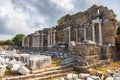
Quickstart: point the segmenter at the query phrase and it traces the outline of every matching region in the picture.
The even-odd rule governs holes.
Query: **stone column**
[[[26,38],[23,38],[22,41],[22,47],[24,47],[24,39]]]
[[[35,44],[37,44],[36,37],[35,35],[34,40],[34,44],[35,42],[34,47],[38,46]]]
[[[32,38],[32,47],[34,47],[34,41],[35,43],[34,39],[34,35]]]
[[[76,27],[76,42],[78,42],[78,31]]]
[[[51,48],[52,46],[52,30],[51,32]]]
[[[43,37],[44,39],[44,34],[42,32],[42,46],[41,47],[45,46],[43,44],[43,39],[44,41]]]
[[[86,28],[84,28],[84,40],[87,40],[86,35]]]
[[[93,22],[92,26],[92,30],[93,40],[95,43],[95,27]]]
[[[28,43],[28,49],[30,45],[29,46],[30,41],[28,37],[28,41],[27,39]]]
[[[54,36],[54,46],[56,44],[55,35],[56,31],[55,30],[53,34],[54,34],[53,38]]]
[[[48,40],[47,38],[48,42],[48,47],[50,47],[50,34],[48,32]]]
[[[70,47],[71,37],[71,25],[68,29],[69,33],[69,45]]]
[[[40,47],[39,40],[39,36],[37,36],[38,41],[37,41],[38,43],[38,47]]]
[[[102,32],[101,21],[99,21],[99,42],[101,46],[103,44],[102,39]]]

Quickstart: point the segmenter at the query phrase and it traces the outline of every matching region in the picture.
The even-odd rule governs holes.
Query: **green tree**
[[[4,41],[4,43],[2,44],[9,45],[14,45],[13,41],[8,39],[9,40]]]
[[[117,24],[117,35],[120,34],[120,20]]]
[[[107,6],[103,7],[107,10],[108,10],[108,7]]]
[[[0,41],[0,45],[14,45],[13,41],[8,39],[9,40],[2,40]]]
[[[21,46],[22,44],[22,40],[25,35],[23,34],[17,34],[13,39],[14,45]]]
[[[0,40],[0,45],[3,45],[4,43],[4,41],[2,40]]]

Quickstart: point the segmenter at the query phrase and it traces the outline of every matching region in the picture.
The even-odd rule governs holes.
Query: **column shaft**
[[[69,45],[70,47],[71,37],[71,27],[68,28],[69,32]]]
[[[95,27],[93,23],[92,25],[92,30],[93,40],[95,43]]]
[[[52,45],[52,31],[51,33],[51,47]]]
[[[50,36],[48,32],[48,40],[47,38],[48,42],[48,48],[50,45]]]
[[[86,35],[86,28],[84,28],[84,40],[87,40]]]
[[[38,48],[40,46],[39,41],[39,36],[37,36],[38,40],[37,43],[38,41]]]
[[[22,40],[22,47],[24,47],[24,37]]]
[[[55,35],[55,31],[54,34],[54,46],[56,44]]]
[[[44,37],[42,32],[42,46],[40,47],[43,47],[43,39]]]
[[[78,31],[76,27],[76,42],[78,42]]]
[[[102,45],[103,44],[102,39],[102,31],[101,22],[99,22],[99,43]]]

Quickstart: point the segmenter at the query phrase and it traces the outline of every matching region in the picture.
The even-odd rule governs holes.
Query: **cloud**
[[[9,34],[7,35],[15,34],[21,32],[25,32],[21,30],[24,29],[27,27],[25,22],[26,20],[26,16],[25,18],[26,14],[24,14],[24,13],[19,11],[15,11],[13,8],[13,6],[10,1],[11,0],[1,0],[0,3],[1,4],[3,5],[1,6],[0,7],[0,14],[1,12],[0,17],[0,24],[1,26],[0,27],[4,29],[1,31],[0,32],[0,34],[3,34],[1,32],[4,31],[4,33]],[[8,33],[11,32],[11,34]]]
[[[13,35],[12,35],[0,34],[0,40],[5,40],[14,38],[13,37]]]
[[[56,0],[51,0],[51,2],[55,3],[57,6],[58,7],[65,9],[67,11],[73,10],[74,8],[74,3],[73,5],[74,0],[62,0],[64,1]]]
[[[100,5],[104,5],[110,7],[110,8],[115,10],[115,13],[119,14],[120,12],[118,9],[120,7],[119,4],[120,1],[118,0],[115,1],[117,2],[110,0],[112,1],[106,0],[72,0],[0,0],[0,39],[6,39],[11,38],[15,36],[15,34],[21,33],[28,34],[32,33],[37,30],[42,29],[46,27],[51,27],[56,25],[58,23],[56,23],[59,18],[69,13],[72,14],[76,13],[77,12],[83,11],[85,10],[94,4]],[[110,2],[112,4],[107,4]],[[120,16],[117,17],[120,18]]]
[[[49,27],[47,26],[51,26],[56,23],[55,22],[55,21],[57,17],[61,14],[62,14],[62,10],[61,9],[56,7],[56,5],[52,3],[48,0],[28,0],[22,1],[24,0],[19,0],[19,3],[18,0],[12,0],[12,2],[16,8],[20,8],[21,9],[27,14],[29,14],[29,19],[28,17],[27,21],[34,24],[36,21],[37,23],[36,24],[44,25],[45,28],[45,26]],[[30,21],[31,18],[32,21]],[[39,19],[39,23],[38,21]],[[46,24],[48,25],[45,25]]]
[[[20,33],[29,34],[39,29],[41,29],[45,27],[46,27],[45,20],[45,18],[41,17],[43,16],[38,15],[37,10],[34,9],[34,7],[26,6],[26,10],[27,10],[29,11],[25,11],[24,8],[20,8],[15,5],[9,0],[1,0],[0,3],[1,4],[0,9],[0,35],[5,35],[6,33],[6,36],[8,36],[9,39],[11,35],[11,37],[12,38],[13,36],[12,35],[14,35]],[[6,37],[0,36],[0,39],[8,39]],[[33,13],[34,12],[36,13]]]

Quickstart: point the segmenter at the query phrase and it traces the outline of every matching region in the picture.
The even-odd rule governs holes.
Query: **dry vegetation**
[[[52,59],[52,64],[49,66],[42,68],[42,69],[55,67],[60,65],[60,64],[62,60],[63,59]]]
[[[114,71],[116,69],[120,68],[120,61],[115,61],[117,62],[114,62],[110,64],[103,67],[96,68],[95,70],[98,70],[104,72],[106,75],[108,69],[109,70]]]

